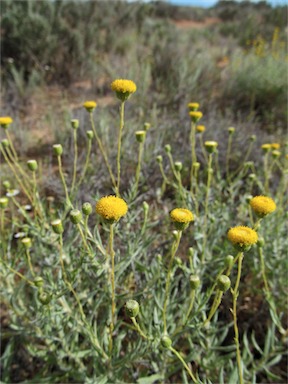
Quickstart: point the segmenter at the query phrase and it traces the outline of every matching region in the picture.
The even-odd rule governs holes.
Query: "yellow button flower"
[[[111,89],[116,92],[117,97],[122,101],[123,101],[127,100],[130,96],[131,94],[135,93],[137,89],[136,85],[132,80],[122,79],[115,79],[111,84]]]
[[[198,111],[190,111],[189,114],[191,118],[191,120],[195,123],[196,123],[202,118],[203,114],[202,112]]]
[[[196,129],[198,133],[199,132],[202,133],[203,132],[207,129],[206,128],[204,125],[197,125]]]
[[[97,104],[95,101],[86,101],[83,103],[83,107],[89,112],[91,112],[96,108]]]
[[[5,128],[4,129],[8,128],[8,127],[13,121],[13,119],[11,117],[7,116],[3,117],[0,117],[0,123],[1,127]]]
[[[176,227],[176,229],[180,230],[184,230],[188,226],[190,222],[194,221],[194,217],[192,212],[190,210],[183,208],[174,208],[170,213],[170,217],[171,219],[174,223]]]
[[[248,227],[244,226],[237,226],[232,228],[228,231],[228,232],[227,236],[229,241],[238,249],[241,251],[248,250],[253,244],[257,243],[258,239],[258,236],[256,231]]]
[[[266,152],[270,151],[272,147],[271,148],[271,144],[265,143],[267,144],[264,144],[260,147],[262,148],[264,152]]]
[[[274,149],[278,150],[280,148],[280,144],[278,143],[271,143],[271,148]]]
[[[128,207],[125,201],[121,198],[114,196],[110,195],[112,196],[106,196],[101,198],[96,204],[96,212],[106,220],[111,223],[117,221],[128,212]]]
[[[269,197],[265,196],[254,196],[250,201],[250,205],[253,210],[258,216],[263,217],[270,213],[274,212],[276,209],[276,205],[273,199]]]
[[[191,102],[187,104],[188,108],[192,111],[197,111],[199,107],[199,103],[193,102]]]
[[[205,147],[208,152],[208,153],[212,153],[215,152],[217,147],[218,147],[218,143],[215,141],[205,141],[204,146],[205,144]]]

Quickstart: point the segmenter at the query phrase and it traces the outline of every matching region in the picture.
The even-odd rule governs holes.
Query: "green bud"
[[[163,162],[163,157],[160,155],[159,154],[156,158],[157,163],[159,164]]]
[[[9,200],[8,199],[7,197],[1,197],[0,200],[0,209],[5,209],[8,205]]]
[[[133,300],[128,300],[125,307],[127,316],[131,318],[133,317],[134,318],[138,315],[139,311],[139,303],[137,301]]]
[[[86,133],[88,140],[92,140],[94,136],[94,132],[92,130],[88,130],[87,132],[86,130]]]
[[[9,147],[9,143],[8,139],[3,139],[1,142],[1,143],[4,148],[8,148]]]
[[[27,163],[28,169],[33,172],[34,172],[38,169],[38,165],[36,160],[28,160]]]
[[[31,248],[32,244],[31,239],[28,237],[26,237],[22,239],[21,242],[25,247],[27,249]]]
[[[175,241],[176,240],[178,239],[178,231],[177,230],[173,230],[172,233],[172,235]],[[187,224],[185,223],[179,223],[182,224]],[[176,223],[175,221],[174,224]]]
[[[211,154],[215,152],[217,148],[218,144],[217,142],[213,141],[206,141],[204,144],[207,151],[207,152]]]
[[[193,247],[189,247],[188,253],[190,257],[193,257],[194,255],[194,251]]]
[[[41,288],[43,286],[44,282],[43,278],[39,276],[35,278],[34,281],[34,285],[39,288]]]
[[[137,131],[136,130],[135,135],[137,142],[141,143],[145,141],[146,135],[146,131],[142,130],[141,131]]]
[[[61,156],[63,152],[63,149],[61,144],[54,144],[53,147],[54,154],[58,156]]]
[[[251,180],[255,180],[256,176],[254,173],[250,173],[252,174],[249,174],[248,178]]]
[[[198,162],[193,162],[193,166],[192,164],[193,168],[193,170],[196,171],[198,171],[200,167],[200,163]]]
[[[82,219],[82,215],[80,211],[76,209],[73,209],[70,213],[70,219],[72,223],[76,225],[77,224],[79,224]]]
[[[225,259],[225,267],[227,268],[231,268],[233,266],[234,262],[234,257],[231,255],[227,255]]]
[[[171,151],[171,147],[168,143],[167,146],[166,144],[164,148],[166,153],[170,153]]]
[[[64,231],[63,224],[62,226],[62,221],[59,219],[57,219],[51,222],[51,223],[53,231],[57,234],[62,234]]]
[[[50,303],[51,299],[51,295],[48,293],[44,291],[38,291],[38,295],[37,296],[39,300],[42,303],[40,304],[46,305]]]
[[[159,264],[162,263],[162,255],[161,254],[157,254],[156,257],[156,259]]]
[[[181,172],[183,165],[182,167],[182,162],[178,161],[174,163],[174,165],[177,172]]]
[[[198,275],[191,275],[190,278],[190,286],[192,290],[196,290],[199,287],[200,283],[200,279]]]
[[[73,129],[78,129],[79,125],[79,120],[77,119],[72,119],[71,121],[71,125]]]
[[[145,200],[142,205],[143,207],[144,212],[147,213],[149,210],[149,205]]]
[[[265,243],[265,241],[263,237],[259,237],[258,240],[257,244],[260,248],[264,247]]]
[[[161,342],[160,340],[162,347],[166,348],[170,348],[172,344],[172,340],[166,335],[164,335],[163,337],[162,335]]]
[[[144,130],[147,131],[151,128],[151,124],[147,122],[145,122],[144,125]]]
[[[92,212],[92,206],[89,202],[85,202],[84,204],[83,202],[82,208],[82,212],[85,216],[89,216]]]
[[[245,198],[246,202],[249,203],[253,197],[252,195],[246,195]]]
[[[182,265],[182,261],[180,257],[175,257],[175,262],[177,266],[181,266]]]
[[[256,135],[254,134],[250,136],[250,141],[256,141]]]
[[[229,126],[228,131],[230,135],[234,134],[235,130],[235,128],[234,127],[230,127]]]
[[[224,292],[228,290],[230,288],[231,284],[231,282],[228,276],[224,275],[220,275],[217,281],[217,287],[220,291]]]
[[[11,185],[9,181],[8,180],[4,180],[2,184],[6,191],[10,189],[11,187]]]

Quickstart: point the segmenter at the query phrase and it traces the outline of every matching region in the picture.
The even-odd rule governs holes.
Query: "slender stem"
[[[115,316],[116,305],[115,304],[115,259],[114,261],[115,253],[113,248],[114,230],[114,224],[110,225],[109,247],[109,252],[111,259],[111,272],[110,276],[111,288],[111,315],[110,330],[109,349],[110,355],[112,355],[113,345],[113,336]]]
[[[264,163],[264,185],[265,193],[269,193],[269,173],[268,160],[269,152],[265,153],[263,161]]]
[[[167,327],[166,316],[167,306],[169,298],[169,293],[171,277],[172,268],[175,255],[179,246],[182,234],[182,231],[177,231],[177,237],[175,241],[173,242],[171,252],[171,257],[169,262],[167,274],[166,278],[165,295],[163,309],[163,319],[164,333],[167,333]]]
[[[4,209],[1,209],[1,233],[4,234]]]
[[[35,273],[31,262],[30,252],[29,249],[26,249],[25,251],[27,259],[27,260],[31,274],[34,278],[35,277]]]
[[[149,340],[149,337],[146,335],[145,334],[141,329],[135,317],[132,317],[131,319],[134,325],[138,332],[144,339]]]
[[[235,172],[233,173],[232,178],[239,173],[243,165],[244,164],[246,163],[251,153],[252,149],[254,145],[254,141],[251,141],[249,144],[246,154],[243,161],[242,161],[241,165],[237,168]]]
[[[191,161],[190,180],[190,186],[191,192],[193,189],[193,165],[197,160],[195,146],[196,140],[196,125],[192,120],[191,124],[190,135],[191,153]]]
[[[88,145],[86,158],[82,174],[77,185],[77,189],[78,189],[84,179],[85,176],[87,171],[90,159],[91,154],[92,142],[89,138],[88,143]]]
[[[71,193],[75,192],[74,191],[76,179],[77,166],[78,154],[77,137],[77,129],[73,129],[74,147],[74,157],[73,174],[72,180]]]
[[[62,165],[61,156],[57,156],[58,160],[59,172],[62,183],[64,190],[66,198],[66,203],[67,205],[72,207],[72,204],[69,196],[67,187],[65,179],[62,168]]]
[[[121,167],[120,163],[121,151],[122,133],[124,125],[124,111],[125,101],[121,101],[120,110],[120,122],[118,138],[118,142],[117,161],[117,190],[116,190],[118,197],[120,194],[120,179]]]
[[[219,290],[217,290],[216,293],[212,306],[209,313],[208,317],[205,321],[203,325],[204,325],[204,327],[208,324],[214,315],[216,311],[221,303],[222,295],[223,297],[223,292]]]
[[[143,155],[144,143],[145,142],[140,142],[139,144],[138,161],[136,171],[135,181],[134,192],[134,196],[137,196],[139,182],[141,169],[141,163]]]
[[[82,239],[84,246],[85,247],[87,252],[89,256],[92,260],[93,256],[92,252],[88,245],[87,240],[85,236],[81,227],[80,223],[78,223],[77,226],[78,229]]]
[[[229,133],[227,149],[226,156],[226,172],[228,184],[230,182],[229,165],[230,155],[232,144],[232,142],[233,134],[231,134]]]
[[[204,219],[203,232],[203,247],[202,251],[201,260],[202,264],[204,262],[206,246],[207,242],[207,226],[209,202],[209,196],[211,184],[212,177],[212,173],[213,171],[212,167],[213,153],[209,154],[208,162],[208,166],[207,173],[208,171],[207,182],[206,190],[205,207]]]
[[[30,178],[27,174],[22,168],[20,164],[15,158],[12,152],[9,147],[7,149],[6,147],[7,154],[10,158],[12,163],[15,165],[19,172],[22,176],[23,178],[23,182],[25,186],[29,191],[31,186],[30,183]]]
[[[232,311],[233,317],[234,329],[235,337],[234,337],[236,348],[236,352],[237,364],[239,380],[239,384],[243,384],[244,383],[243,378],[243,371],[242,366],[241,355],[239,339],[239,334],[237,322],[237,300],[239,293],[239,287],[241,276],[242,263],[244,255],[241,251],[237,256],[238,256],[238,268],[237,277],[234,289],[231,289],[231,291],[233,299],[233,307]]]
[[[114,188],[116,188],[116,182],[111,168],[109,163],[107,155],[104,148],[101,140],[98,134],[94,124],[93,118],[93,114],[91,111],[90,116],[90,120],[92,129],[97,142],[101,153],[103,157],[107,168],[112,182]]]
[[[181,362],[185,368],[187,372],[191,378],[193,382],[197,384],[198,382],[194,375],[182,357],[179,352],[175,350],[171,345],[169,348],[170,351],[174,353]]]
[[[191,289],[190,303],[187,313],[185,317],[185,319],[183,323],[183,327],[184,326],[187,324],[189,317],[194,305],[195,299],[195,292],[196,292],[194,288],[192,291]]]
[[[4,261],[0,259],[0,262],[7,268],[12,272],[18,276],[22,279],[26,281],[29,285],[34,286],[34,283],[19,272],[14,269],[5,263],[4,262]]]
[[[199,136],[201,150],[205,159],[205,162],[208,163],[207,153],[204,146],[203,137],[203,133],[200,133],[200,138]]]
[[[16,162],[18,162],[18,158],[17,153],[13,144],[13,142],[9,133],[7,129],[6,131],[6,135],[9,142],[9,144],[11,148],[13,155],[15,158]]]

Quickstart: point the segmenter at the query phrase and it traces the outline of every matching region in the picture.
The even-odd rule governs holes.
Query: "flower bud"
[[[159,154],[156,158],[157,163],[159,164],[163,162],[163,157],[160,155]]]
[[[248,178],[251,180],[255,180],[256,176],[254,173],[250,173],[252,174],[249,174]]]
[[[62,234],[64,231],[63,224],[62,226],[62,221],[59,219],[57,219],[51,222],[51,223],[53,231],[57,234]]]
[[[127,316],[131,318],[133,317],[134,318],[138,315],[139,311],[139,303],[137,301],[133,300],[128,300],[125,307]]]
[[[177,172],[181,172],[183,165],[182,167],[182,162],[178,161],[174,163],[175,169]]]
[[[40,304],[46,305],[50,303],[51,299],[51,295],[48,293],[44,291],[38,291],[38,295],[37,296],[39,300],[42,303]]]
[[[175,257],[175,263],[177,266],[181,266],[182,265],[182,261],[180,257]]]
[[[199,287],[200,283],[200,279],[198,275],[191,275],[190,278],[190,286],[192,290],[196,290]]]
[[[151,124],[147,122],[145,122],[144,125],[144,130],[147,131],[151,128]]]
[[[277,150],[273,150],[272,152],[272,156],[273,158],[277,158],[280,157],[281,153],[281,152]]]
[[[228,129],[229,135],[230,135],[234,134],[235,130],[235,128],[233,127],[229,127]]]
[[[156,257],[156,259],[158,263],[162,263],[162,255],[161,254],[157,254]]]
[[[263,237],[259,237],[261,238],[258,238],[258,240],[257,244],[260,248],[264,247],[265,243],[265,241]]]
[[[160,340],[162,347],[166,348],[170,348],[172,344],[172,340],[166,335],[164,335],[163,337],[162,335],[161,342]]]
[[[173,230],[172,233],[172,235],[175,241],[176,240],[178,239],[178,231],[177,230]]]
[[[209,154],[210,152],[210,154],[215,152],[217,148],[218,144],[216,141],[206,141],[204,144],[206,149]]]
[[[200,167],[200,163],[198,162],[193,162],[193,166],[192,164],[193,168],[193,170],[196,171],[198,171]]]
[[[168,144],[166,144],[164,148],[166,153],[170,153],[171,151],[171,146]]]
[[[217,281],[217,287],[220,291],[224,292],[228,290],[230,288],[231,284],[231,282],[228,276],[224,275],[220,275]]]
[[[70,213],[70,219],[72,223],[76,225],[77,224],[79,224],[82,219],[82,215],[80,211],[77,209],[73,209]]]
[[[252,135],[251,135],[249,139],[251,140],[249,141],[253,141],[251,142],[256,141],[256,135],[254,134]]]
[[[190,257],[193,257],[194,255],[194,251],[193,247],[189,247],[188,253]]]
[[[234,262],[234,257],[231,255],[227,255],[225,259],[225,267],[227,268],[231,268],[233,266]]]
[[[146,215],[149,210],[149,205],[145,200],[142,205],[143,207],[144,213],[145,211]]]
[[[44,282],[43,278],[39,276],[35,278],[34,281],[34,285],[39,288],[41,288],[43,286]]]
[[[79,124],[79,120],[77,119],[71,119],[71,124],[72,128],[76,130],[77,128],[78,130]]]
[[[63,149],[61,144],[54,144],[53,147],[54,154],[58,156],[61,156],[63,152]]]
[[[1,142],[1,143],[4,148],[8,148],[9,147],[9,143],[8,139],[3,139]]]
[[[26,237],[22,239],[21,242],[25,247],[27,249],[31,248],[32,244],[31,239],[28,237]]]
[[[145,141],[146,133],[146,131],[142,130],[138,130],[140,131],[136,131],[135,134],[135,135],[137,142],[141,143]]]
[[[253,197],[252,195],[246,195],[245,198],[246,202],[249,203],[250,203],[250,202]]]
[[[38,165],[36,160],[28,160],[27,163],[28,169],[33,172],[34,172],[38,169]]]
[[[87,132],[86,130],[86,135],[88,139],[88,140],[92,140],[94,136],[94,132],[92,130],[88,130]]]
[[[83,202],[82,208],[82,212],[85,216],[89,216],[92,212],[92,206],[89,202],[85,202],[84,204]]]
[[[4,180],[2,184],[6,191],[10,189],[11,185],[9,181],[8,180]]]
[[[196,123],[202,118],[203,114],[202,112],[198,111],[190,111],[189,114],[192,122]]]
[[[8,205],[9,200],[8,199],[7,197],[1,197],[0,200],[0,209],[5,209]]]

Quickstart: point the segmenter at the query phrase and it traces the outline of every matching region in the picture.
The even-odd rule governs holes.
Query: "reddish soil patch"
[[[184,20],[182,20],[174,21],[174,23],[178,28],[185,29],[196,29],[209,27],[211,25],[217,24],[221,22],[221,21],[219,18],[211,17],[205,19],[204,20],[204,21]]]

